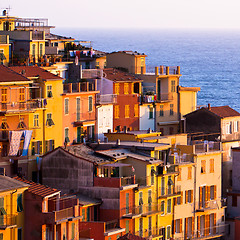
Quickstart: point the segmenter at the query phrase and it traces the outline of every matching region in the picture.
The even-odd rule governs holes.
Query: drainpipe
[[[197,172],[196,170],[197,168],[195,164],[194,166],[194,191],[193,195],[194,193],[194,197],[193,202],[194,200],[193,205],[194,203],[193,207],[194,219],[194,233],[195,231],[195,226],[196,220],[195,222],[196,212],[196,176]],[[196,164],[197,162],[197,156],[196,158]]]

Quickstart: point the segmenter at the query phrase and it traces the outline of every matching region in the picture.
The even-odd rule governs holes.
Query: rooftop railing
[[[197,143],[194,144],[195,148],[195,153],[203,153],[207,152],[220,151],[222,150],[221,143],[222,142],[218,142],[210,141],[209,142]]]
[[[71,83],[67,83],[63,84],[63,92],[66,93],[74,93],[81,92],[96,91],[95,82],[89,81],[85,82]]]
[[[6,214],[8,215],[1,215],[0,218],[0,229],[5,229],[9,227],[13,226],[17,224],[17,217],[16,215],[12,215]]]
[[[97,95],[97,96],[96,100],[97,104],[112,104],[117,103],[117,95],[115,94],[106,94],[104,95]]]

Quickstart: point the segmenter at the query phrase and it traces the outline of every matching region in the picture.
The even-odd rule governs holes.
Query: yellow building
[[[143,53],[142,54],[135,51],[136,52],[130,51],[120,51],[118,52],[114,52],[107,54],[107,59],[106,57],[107,63],[107,68],[119,68],[127,70],[129,73],[136,74],[145,74],[146,70],[146,67],[145,58],[148,56]]]
[[[24,239],[24,206],[23,197],[24,191],[28,189],[29,185],[18,181],[6,176],[0,175],[0,239],[13,240],[20,240]]]
[[[2,64],[6,66],[9,64],[10,54],[11,54],[10,50],[9,35],[0,35],[0,64]]]

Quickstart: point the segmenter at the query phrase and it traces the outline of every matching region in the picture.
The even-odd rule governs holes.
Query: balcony
[[[156,102],[160,103],[163,102],[168,102],[173,100],[173,93],[159,93],[161,94],[157,94]]]
[[[146,103],[154,103],[156,100],[156,95],[141,95],[140,98],[140,102],[141,104]]]
[[[0,111],[3,112],[16,112],[23,111],[21,112],[28,111],[32,111],[36,109],[43,108],[45,107],[43,100],[39,99],[35,99],[37,100],[31,100],[23,102],[19,102],[5,103],[1,102],[0,105]]]
[[[135,235],[146,238],[147,240],[151,240],[152,238],[159,237],[159,239],[163,237],[164,235],[163,231],[165,230],[162,230],[166,228],[160,228],[154,227],[150,229],[143,229],[139,231],[137,231],[136,230]]]
[[[222,207],[222,204],[219,203],[219,205],[217,200],[208,200],[210,201],[199,202],[196,204],[197,208],[196,207],[196,212],[202,212],[214,209],[218,209]]]
[[[134,176],[124,177],[94,177],[94,186],[104,187],[108,187],[119,188],[135,184],[135,174]]]
[[[33,31],[32,34],[32,40],[45,40],[45,36],[44,32],[40,31]]]
[[[17,226],[17,216],[15,215],[1,215],[0,218],[0,230],[4,230],[4,229]]]
[[[197,143],[193,145],[195,149],[194,152],[195,153],[201,153],[210,152],[221,151],[222,149],[221,142],[217,142],[209,141],[208,143],[208,141],[204,143]]]
[[[113,104],[117,103],[117,95],[115,94],[107,94],[103,95],[97,95],[96,102],[98,104]]]
[[[125,231],[125,228],[120,228],[119,221],[120,220],[115,219],[117,220],[113,220],[111,221],[105,222],[105,229],[104,236],[109,236],[111,235],[120,233]]]
[[[76,119],[76,120],[73,124],[74,127],[78,127],[83,125],[83,122],[89,122],[89,121],[93,122],[92,124],[92,125],[96,124],[94,122],[96,119],[96,117],[94,107],[93,109],[94,111],[90,112],[84,112],[78,113],[77,111],[76,116],[77,114]]]
[[[178,66],[162,66],[158,67],[149,67],[146,69],[147,75],[179,75],[180,73],[180,67]]]
[[[102,70],[94,69],[86,69],[82,70],[82,78],[85,79],[98,79],[102,78],[103,74],[103,71]]]
[[[63,84],[63,92],[66,93],[76,93],[85,92],[96,91],[95,82],[96,81],[88,81],[86,82],[69,83],[67,83]]]
[[[171,185],[171,186],[164,188],[159,188],[159,198],[164,198],[176,195],[180,195],[181,193],[181,186],[176,186],[176,187]]]
[[[195,231],[194,232],[192,237],[190,238],[193,239],[214,239],[219,238],[223,236],[229,235],[230,231],[230,226],[227,224],[222,224],[224,225],[219,225],[207,228],[200,228],[199,230]]]

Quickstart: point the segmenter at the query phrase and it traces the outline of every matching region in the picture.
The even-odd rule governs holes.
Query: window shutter
[[[175,232],[176,234],[176,221],[178,220],[174,220],[173,223],[174,234]]]
[[[174,207],[177,203],[177,198],[172,199],[174,200]]]
[[[188,226],[188,218],[185,218],[185,238],[187,238]]]
[[[202,203],[202,187],[199,187],[199,206],[201,209]]]
[[[216,185],[214,185],[214,199],[216,199]]]
[[[194,235],[194,217],[192,217],[192,238]]]
[[[210,186],[207,186],[207,201],[211,200],[210,199]]]
[[[191,204],[193,201],[193,190],[191,190]]]
[[[200,237],[199,232],[200,234],[200,216],[197,216],[197,231],[198,229],[197,233],[197,237]]]
[[[216,233],[216,213],[214,213],[214,231],[213,231],[215,235]]]
[[[180,219],[180,221],[179,232],[182,233],[182,219]]]
[[[185,203],[189,202],[188,201],[188,191],[185,191]]]
[[[39,154],[42,154],[42,141],[39,141]]]
[[[180,204],[184,203],[183,202],[183,192],[181,191],[181,192]]]
[[[205,218],[206,216],[206,230],[205,235],[209,235],[209,230],[210,232],[209,226],[210,228],[210,215],[206,215]]]

